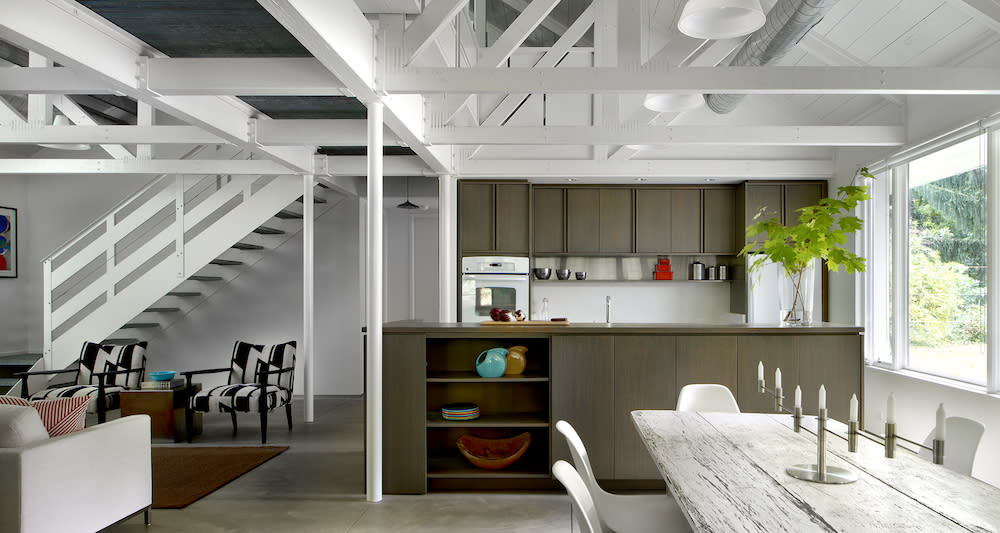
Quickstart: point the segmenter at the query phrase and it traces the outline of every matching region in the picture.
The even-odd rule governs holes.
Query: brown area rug
[[[261,446],[257,447],[152,447],[153,508],[183,508],[216,490],[288,449],[288,446]]]

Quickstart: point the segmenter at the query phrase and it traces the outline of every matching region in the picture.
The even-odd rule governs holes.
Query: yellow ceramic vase
[[[505,375],[521,375],[526,366],[526,359],[525,355],[527,351],[526,346],[514,346],[508,349],[508,353],[506,359],[506,368]]]

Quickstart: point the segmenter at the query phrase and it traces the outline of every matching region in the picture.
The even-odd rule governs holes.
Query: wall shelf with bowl
[[[732,256],[701,254],[684,255],[680,254],[659,255],[643,254],[589,255],[565,255],[547,254],[532,258],[532,266],[536,269],[549,269],[553,274],[547,279],[541,279],[534,274],[530,278],[532,283],[615,281],[693,281],[688,279],[690,265],[697,261],[707,266],[727,265],[729,273],[729,280],[696,280],[700,281],[730,281],[734,276],[734,269],[738,261]],[[653,274],[659,259],[669,258],[672,263],[674,280],[654,280]],[[556,274],[559,269],[569,270],[569,279],[558,280]],[[576,272],[586,272],[586,279],[582,280],[576,279]]]

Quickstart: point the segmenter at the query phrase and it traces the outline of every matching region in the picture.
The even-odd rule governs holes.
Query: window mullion
[[[908,165],[899,165],[892,169],[893,202],[892,211],[893,216],[892,227],[894,248],[892,257],[893,265],[893,297],[892,301],[893,331],[893,356],[892,369],[899,370],[908,366],[909,326],[909,212]]]
[[[986,234],[987,244],[987,388],[990,393],[1000,392],[1000,269],[997,268],[1000,251],[1000,130],[995,125],[987,132],[987,230]]]

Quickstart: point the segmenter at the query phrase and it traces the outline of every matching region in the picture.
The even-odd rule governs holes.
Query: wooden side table
[[[121,416],[126,416],[136,414],[148,414],[151,419],[151,437],[156,438],[166,438],[179,442],[187,440],[187,430],[191,430],[193,435],[201,434],[202,427],[202,420],[201,413],[195,412],[192,428],[188,428],[185,421],[185,408],[190,398],[186,387],[182,387],[166,390],[132,390],[120,392]],[[195,393],[201,389],[201,384],[194,384],[193,388]]]

